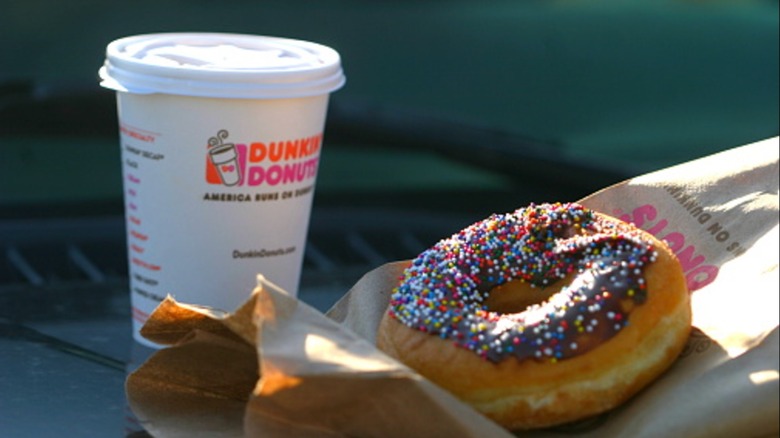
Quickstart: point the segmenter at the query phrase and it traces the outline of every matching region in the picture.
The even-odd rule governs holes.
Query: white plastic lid
[[[139,94],[161,93],[178,95],[229,98],[291,98],[326,94],[341,88],[345,82],[338,52],[328,47],[305,41],[263,36],[216,33],[163,33],[133,36],[116,40],[107,45],[105,64],[99,71],[102,86],[114,90]]]

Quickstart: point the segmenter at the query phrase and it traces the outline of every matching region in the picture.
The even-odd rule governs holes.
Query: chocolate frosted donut
[[[684,344],[690,325],[690,307],[681,267],[664,243],[637,228],[574,204],[545,204],[528,206],[512,213],[491,216],[434,245],[412,261],[392,295],[388,311],[381,324],[377,341],[379,347],[454,393],[508,428],[525,428],[552,425],[601,412],[625,400],[670,364]],[[637,362],[634,354],[619,353],[626,361],[607,358],[599,364],[600,374],[585,374],[610,389],[582,392],[583,374],[569,369],[579,364],[591,367],[598,354],[608,354],[621,345],[628,349],[661,349],[663,354],[630,373],[629,379],[612,384],[608,375]],[[593,410],[581,405],[561,409],[577,397],[602,399]],[[544,390],[544,377],[557,375],[558,388]],[[658,340],[652,330],[675,328]],[[645,345],[628,339],[652,337]],[[512,368],[526,376],[512,376]],[[618,387],[619,396],[607,397]],[[501,388],[502,381],[510,391]]]

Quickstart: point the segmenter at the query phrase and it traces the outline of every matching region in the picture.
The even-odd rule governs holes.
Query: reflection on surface
[[[757,385],[765,384],[780,379],[780,373],[776,370],[764,370],[751,373],[749,377],[752,382]]]

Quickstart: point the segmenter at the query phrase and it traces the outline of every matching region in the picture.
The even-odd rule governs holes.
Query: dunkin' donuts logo
[[[227,186],[250,187],[268,186],[272,187],[311,180],[316,177],[319,153],[323,134],[298,139],[274,141],[258,141],[250,143],[230,143],[226,141],[229,136],[228,130],[222,130],[208,140],[206,163],[206,181],[210,184]]]

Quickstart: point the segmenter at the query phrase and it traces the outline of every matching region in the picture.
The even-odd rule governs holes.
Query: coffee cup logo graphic
[[[227,186],[233,186],[238,184],[241,180],[241,172],[238,163],[235,144],[222,142],[227,138],[229,134],[227,130],[220,130],[216,136],[210,138],[208,142],[209,146],[209,154],[211,161],[214,165],[223,184]]]

